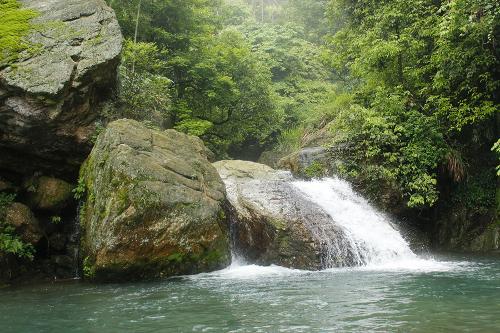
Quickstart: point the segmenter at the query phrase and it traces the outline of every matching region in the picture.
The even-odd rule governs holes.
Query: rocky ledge
[[[114,13],[103,0],[21,0],[23,6],[34,10],[40,14],[33,22],[34,31],[28,38],[32,51],[21,54],[18,62],[0,70],[0,157],[0,171],[23,175],[39,171],[69,178],[74,175],[90,150],[89,140],[92,136],[99,103],[108,97],[116,83],[116,76],[122,44],[122,35]]]

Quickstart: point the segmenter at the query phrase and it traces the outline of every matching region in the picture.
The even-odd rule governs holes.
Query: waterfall
[[[326,178],[321,180],[303,181],[296,181],[292,183],[307,199],[324,209],[331,217],[331,223],[335,224],[344,231],[345,239],[353,253],[352,262],[357,265],[377,265],[400,260],[408,260],[415,259],[416,255],[412,252],[408,244],[397,230],[392,226],[389,218],[371,205],[362,197],[354,191],[349,183],[338,178]]]
[[[68,255],[72,257],[73,263],[73,279],[81,279],[80,269],[81,271],[80,264],[80,248],[81,236],[80,213],[82,203],[80,202],[77,207],[76,211],[76,215],[71,226],[71,230],[70,230],[67,248]]]

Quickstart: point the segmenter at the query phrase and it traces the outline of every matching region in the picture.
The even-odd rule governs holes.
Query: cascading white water
[[[354,191],[349,183],[338,178],[326,178],[322,180],[302,181],[296,181],[292,184],[310,200],[325,210],[332,217],[332,222],[342,228],[351,247],[354,251],[354,262],[358,265],[378,265],[401,260],[409,260],[416,259],[416,255],[411,250],[408,244],[397,230],[393,228],[387,216],[380,212]]]

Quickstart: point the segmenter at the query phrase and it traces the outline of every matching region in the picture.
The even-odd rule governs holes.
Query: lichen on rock
[[[83,258],[86,265],[85,270],[96,279],[107,280],[123,280],[152,278],[209,271],[225,267],[230,259],[228,223],[224,212],[225,188],[217,172],[207,159],[208,151],[200,139],[171,130],[164,131],[152,130],[135,121],[129,120],[119,120],[111,123],[100,135],[94,148],[81,170],[81,176],[86,188],[86,201],[81,212]]]
[[[60,176],[72,177],[90,150],[89,140],[93,131],[93,124],[98,115],[96,109],[100,102],[108,98],[115,85],[122,44],[122,36],[114,12],[101,0],[21,0],[23,8],[31,10],[39,14],[32,22],[34,29],[26,38],[26,42],[35,47],[37,52],[21,52],[15,62],[0,70],[0,168],[24,175],[39,171]]]

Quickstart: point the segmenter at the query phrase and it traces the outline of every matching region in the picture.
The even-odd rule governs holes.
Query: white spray
[[[415,254],[411,250],[408,244],[397,230],[393,228],[388,217],[378,211],[359,195],[355,193],[349,183],[338,178],[326,178],[322,180],[292,182],[308,199],[323,208],[331,217],[333,222],[344,230],[348,241],[355,253],[355,265],[378,265],[396,261],[417,259]]]

